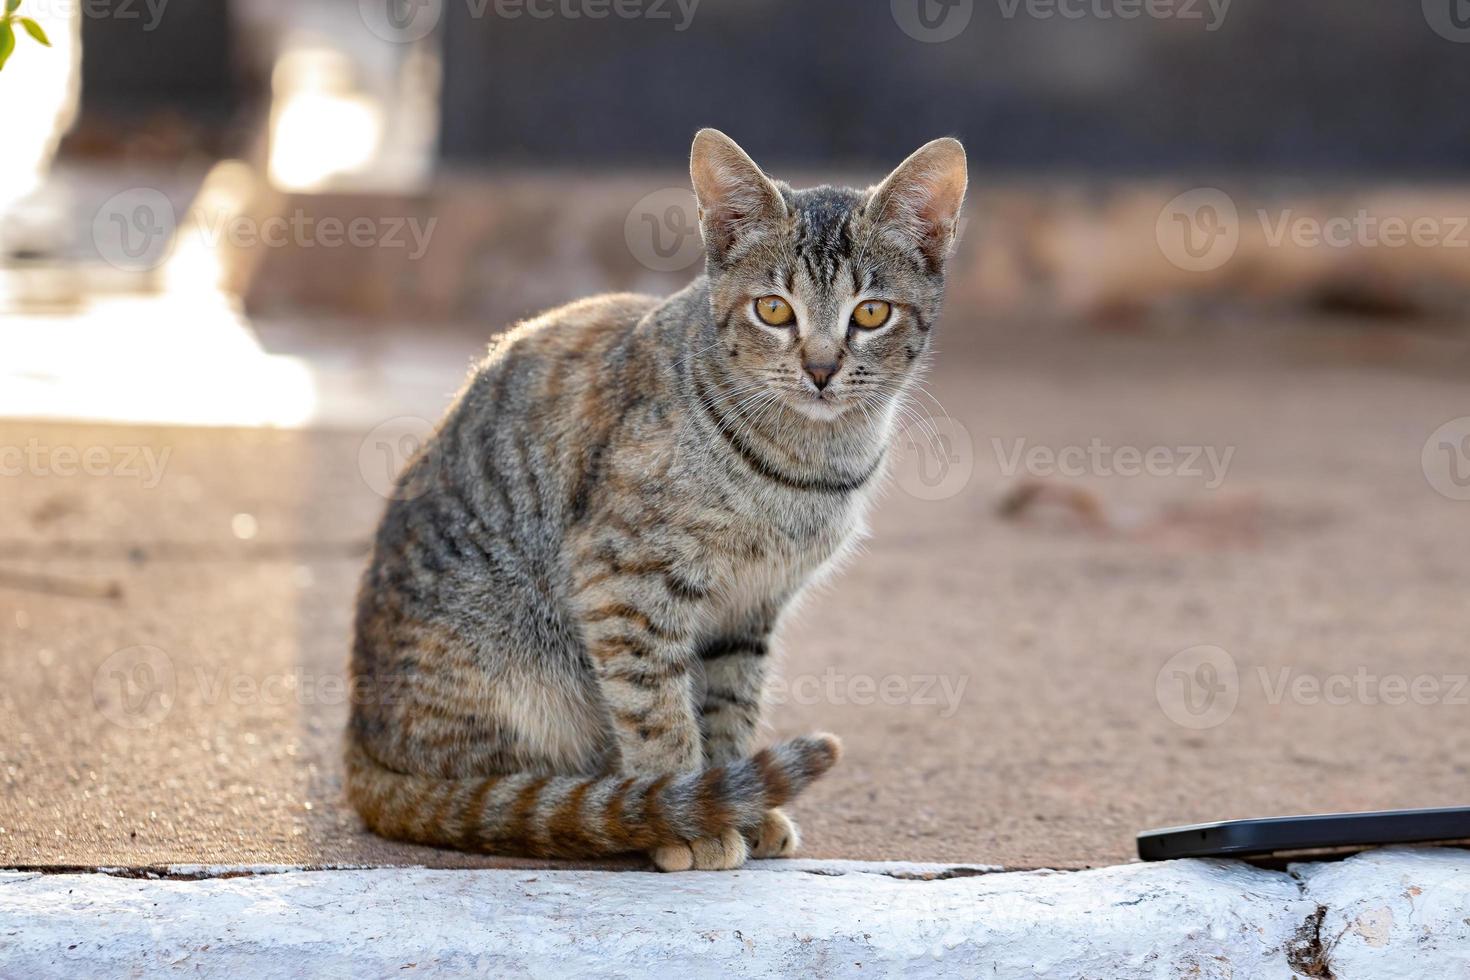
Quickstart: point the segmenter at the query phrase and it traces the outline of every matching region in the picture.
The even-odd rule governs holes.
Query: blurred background
[[[675,291],[703,270],[686,154],[699,126],[724,129],[774,175],[795,183],[874,183],[925,140],[958,135],[970,154],[971,184],[934,375],[897,443],[897,491],[878,509],[871,552],[789,628],[792,672],[943,678],[966,689],[953,712],[916,700],[872,706],[838,694],[778,708],[777,729],[860,732],[845,773],[817,790],[807,834],[819,854],[1066,865],[1124,860],[1143,825],[1306,810],[1465,803],[1464,673],[1470,502],[1470,126],[1470,6],[1462,0],[806,0],[21,0],[50,46],[17,23],[0,94],[0,654],[17,685],[4,694],[0,855],[21,864],[203,860],[458,860],[368,841],[339,803],[336,754],[345,701],[319,688],[342,671],[354,583],[394,471],[416,450],[488,339],[522,316],[601,290]],[[1319,697],[1324,680],[1360,674],[1434,679],[1436,696],[1389,705],[1375,686],[1338,704]]]
[[[10,113],[0,186],[3,309],[16,316],[83,315],[99,303],[190,292],[218,316],[388,318],[495,324],[600,289],[672,290],[698,271],[700,252],[682,165],[692,132],[704,124],[725,128],[771,171],[795,180],[871,181],[935,133],[962,137],[976,173],[956,288],[976,310],[1134,324],[1174,312],[1311,311],[1436,326],[1465,309],[1470,232],[1456,226],[1470,204],[1457,181],[1470,154],[1470,132],[1456,123],[1459,95],[1470,81],[1470,22],[1455,0],[1390,5],[1307,0],[1287,5],[1241,0],[901,0],[838,5],[712,0],[363,0],[355,4],[260,0],[184,5],[162,0],[28,0],[25,9],[54,39],[49,51],[24,34],[2,77]],[[76,399],[9,358],[11,410],[77,409]],[[304,377],[297,392],[219,415],[287,421],[328,410]],[[145,336],[127,336],[128,352],[148,350]],[[165,401],[153,386],[128,398]],[[185,383],[163,368],[164,387]]]

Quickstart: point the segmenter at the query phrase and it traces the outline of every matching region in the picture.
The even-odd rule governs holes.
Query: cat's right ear
[[[701,231],[709,258],[717,265],[741,238],[759,233],[783,219],[786,211],[782,195],[775,185],[734,141],[718,130],[707,128],[696,133],[691,152],[691,179],[698,204]]]
[[[919,250],[932,270],[940,271],[956,237],[958,217],[967,187],[967,162],[963,146],[954,138],[942,138],[930,142],[913,153],[873,193],[870,207],[880,223],[894,234],[899,241]]]

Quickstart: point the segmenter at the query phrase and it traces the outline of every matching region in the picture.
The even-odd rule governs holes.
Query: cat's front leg
[[[761,615],[743,629],[730,631],[702,644],[699,653],[705,676],[705,690],[700,718],[706,763],[712,766],[723,765],[750,756],[762,713],[762,698],[770,652],[772,615]],[[761,827],[752,832],[748,842],[752,857],[792,857],[801,845],[798,826],[780,808],[766,811]]]
[[[710,765],[722,765],[750,755],[762,712],[762,695],[766,674],[770,637],[764,628],[729,632],[702,643],[697,653],[704,673],[705,687],[700,716],[706,762]]]
[[[635,541],[613,546],[606,542],[579,550],[575,574],[575,599],[588,655],[611,721],[622,771],[630,775],[663,775],[699,770],[705,758],[694,694],[695,635],[708,592],[686,569],[640,550]],[[692,840],[654,849],[650,856],[662,870],[738,868],[745,861],[749,850],[740,832],[732,829],[718,837]]]
[[[694,709],[690,633],[676,619],[640,600],[637,590],[601,589],[597,598],[581,611],[587,652],[611,720],[621,770],[630,775],[674,774],[700,769],[703,761],[702,742]]]

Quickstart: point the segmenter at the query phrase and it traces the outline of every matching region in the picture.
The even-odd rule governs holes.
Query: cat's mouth
[[[846,411],[849,406],[841,402],[829,391],[821,392],[803,392],[788,400],[796,411],[811,418],[826,421],[833,420]]]

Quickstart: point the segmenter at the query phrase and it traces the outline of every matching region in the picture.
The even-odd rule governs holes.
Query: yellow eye
[[[891,308],[889,303],[879,300],[867,300],[860,303],[853,312],[852,321],[858,326],[865,329],[875,329],[884,325],[891,315]]]
[[[780,296],[771,295],[760,298],[755,301],[756,312],[763,323],[772,326],[788,326],[795,320],[794,312],[789,303]]]

